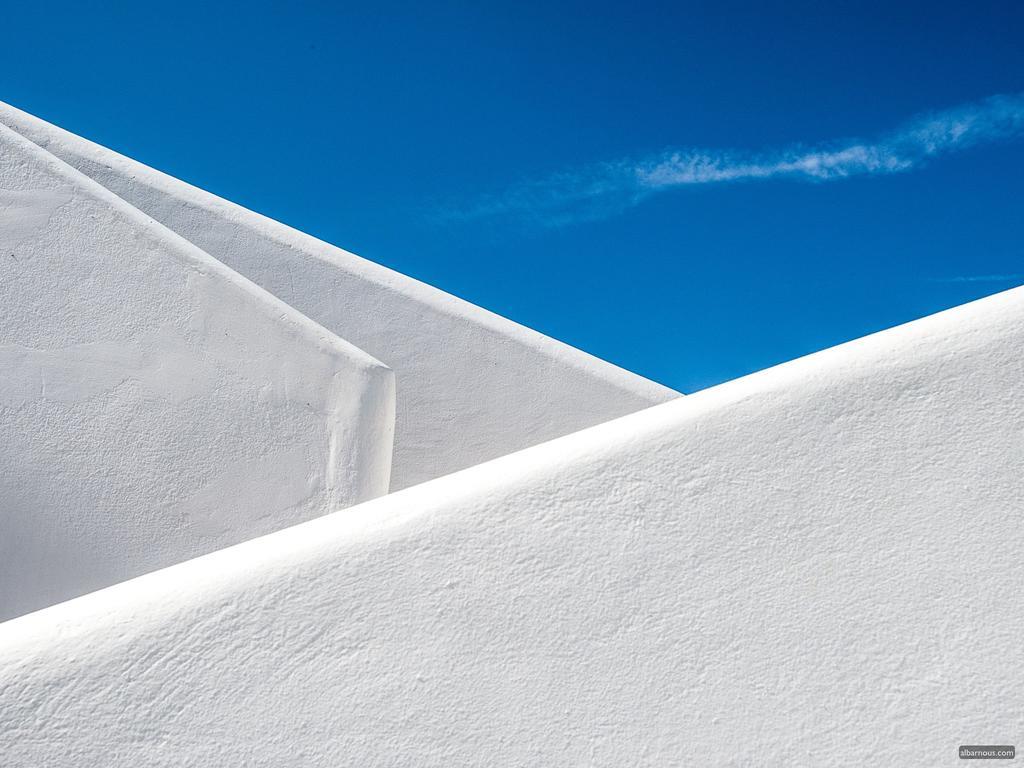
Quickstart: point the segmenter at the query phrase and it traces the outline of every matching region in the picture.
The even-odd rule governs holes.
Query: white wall
[[[394,406],[393,374],[384,365],[321,328],[17,134],[0,127],[0,620],[385,493],[388,487]]]
[[[397,416],[392,488],[400,489],[675,397],[679,394],[437,290],[202,191],[5,105],[0,104],[0,120],[50,151],[322,325],[392,367],[397,376]]]
[[[806,358],[130,582],[0,626],[0,734],[6,734],[5,765],[15,768],[78,766],[394,766],[955,765],[958,743],[1019,743],[1024,659],[1022,460],[1024,453],[1024,290],[1016,290]]]

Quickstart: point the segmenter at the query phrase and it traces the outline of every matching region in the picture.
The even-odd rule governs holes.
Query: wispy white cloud
[[[917,169],[933,158],[983,144],[1024,137],[1024,93],[992,96],[982,101],[917,116],[900,127],[869,140],[848,139],[810,147],[797,145],[763,152],[720,151],[697,149],[667,151],[652,157],[606,163],[522,184],[466,207],[447,211],[450,218],[479,218],[509,214],[521,215],[547,226],[606,217],[633,206],[656,193],[688,186],[733,183],[773,179],[789,179],[821,182],[858,176],[887,175]]]

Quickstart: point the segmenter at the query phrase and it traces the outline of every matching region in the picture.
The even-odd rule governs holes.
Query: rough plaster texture
[[[430,287],[261,216],[46,123],[12,107],[0,103],[0,122],[23,134],[322,325],[392,367],[397,377],[397,409],[392,488],[401,489],[679,396],[674,392]]]
[[[394,402],[393,372],[369,356],[339,339],[16,133],[0,126],[0,619],[8,618],[388,492]]]
[[[590,766],[955,766],[958,743],[1019,743],[1024,724],[1022,505],[1024,290],[1016,290],[790,363],[0,625],[0,742],[10,768],[105,766]]]

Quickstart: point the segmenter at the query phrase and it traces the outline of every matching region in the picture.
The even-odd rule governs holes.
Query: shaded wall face
[[[390,382],[363,358],[349,357],[325,331],[286,317],[281,305],[20,136],[0,127],[0,435],[0,621],[375,496],[387,491],[393,390]]]
[[[679,394],[546,338],[423,285],[195,189],[7,107],[0,117],[121,197],[330,330],[393,368],[397,378],[396,430],[391,488],[398,490],[673,398]]]

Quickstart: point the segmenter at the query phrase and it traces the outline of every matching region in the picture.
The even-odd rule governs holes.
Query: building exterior
[[[0,754],[6,767],[153,766],[953,765],[958,744],[1013,744],[1022,731],[1024,484],[1024,289],[1009,291],[684,397],[127,160],[7,107],[2,109],[0,184],[5,202],[0,243],[34,265],[29,280],[3,260],[0,425],[5,434],[0,547],[7,546],[0,597],[12,618],[0,625]],[[78,530],[116,566],[97,581],[67,553]],[[224,463],[198,450],[227,429],[238,439],[217,442]],[[25,599],[53,570],[63,575],[58,585]],[[103,302],[106,320],[89,319],[89,302]],[[106,462],[90,476],[85,459],[97,455]],[[73,491],[60,490],[60,477],[79,478]],[[204,520],[207,534],[181,543]],[[81,444],[78,423],[96,430]]]

